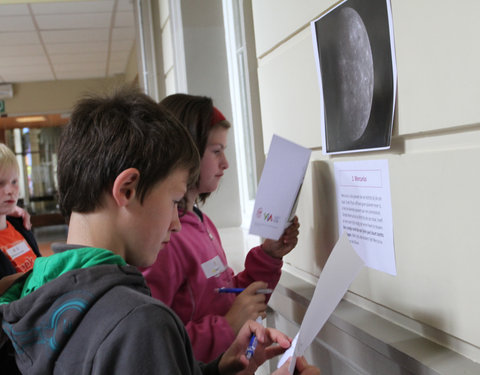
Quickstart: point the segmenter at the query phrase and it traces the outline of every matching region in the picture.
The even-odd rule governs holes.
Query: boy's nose
[[[171,232],[179,232],[181,229],[181,225],[178,214],[178,210],[179,209],[175,210],[174,217],[173,217],[169,228]]]

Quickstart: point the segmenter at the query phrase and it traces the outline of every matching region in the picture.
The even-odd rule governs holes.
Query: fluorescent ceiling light
[[[46,121],[46,118],[43,116],[28,116],[24,117],[20,117],[16,118],[16,122],[22,123],[37,122],[41,122]]]

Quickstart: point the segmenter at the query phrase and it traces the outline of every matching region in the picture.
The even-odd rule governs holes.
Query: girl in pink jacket
[[[160,252],[155,263],[150,267],[142,270],[153,296],[161,300],[175,311],[184,323],[192,343],[196,359],[205,362],[213,360],[229,347],[241,326],[249,319],[265,318],[268,296],[262,293],[255,293],[260,289],[267,288],[274,289],[280,277],[283,257],[297,245],[299,224],[296,217],[278,241],[267,240],[261,245],[250,250],[245,261],[245,270],[236,275],[229,266],[216,228],[212,221],[198,208],[197,203],[204,203],[209,194],[216,190],[220,180],[229,165],[224,153],[226,146],[229,123],[208,97],[179,94],[175,94],[165,98],[160,104],[170,110],[189,130],[201,154],[200,175],[195,186],[190,187],[186,195],[184,212],[180,219],[182,227],[180,233],[172,233],[170,240]],[[239,295],[231,293],[225,294],[215,291],[223,287],[246,288]]]

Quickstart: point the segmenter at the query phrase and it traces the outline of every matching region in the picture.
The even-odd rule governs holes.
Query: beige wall
[[[385,159],[389,161],[395,248],[398,275],[394,277],[371,269],[364,269],[349,289],[356,302],[373,311],[380,311],[391,319],[402,316],[428,336],[431,327],[438,330],[434,339],[480,363],[480,324],[479,280],[480,248],[475,234],[480,228],[480,201],[477,194],[480,183],[477,164],[480,157],[480,51],[477,47],[480,28],[476,18],[480,12],[480,4],[477,0],[435,1],[391,0],[398,73],[398,96],[392,148],[388,151],[331,156],[321,154],[320,98],[309,23],[337,2],[326,0],[305,0],[300,7],[297,2],[284,0],[253,0],[253,8],[264,141],[266,150],[273,132],[313,149],[311,161],[302,192],[298,212],[301,224],[300,242],[294,252],[285,258],[285,270],[300,276],[307,281],[314,283],[329,252],[338,236],[333,168],[334,161]]]
[[[138,65],[137,60],[138,62],[137,55],[137,42],[135,42],[135,44],[130,54],[125,71],[125,82],[138,82]]]
[[[20,83],[13,84],[13,98],[5,100],[6,113],[10,116],[18,114],[45,113],[58,113],[69,112],[76,101],[83,95],[88,92],[102,92],[125,82],[125,78],[124,75],[109,79],[71,80],[42,82]]]
[[[124,74],[106,79],[63,80],[39,82],[15,83],[13,87],[14,94],[12,99],[5,99],[6,113],[10,116],[18,114],[47,113],[60,113],[69,112],[76,101],[83,95],[88,92],[108,92],[108,90],[126,83],[133,83],[138,81],[137,50],[135,45],[132,49]]]

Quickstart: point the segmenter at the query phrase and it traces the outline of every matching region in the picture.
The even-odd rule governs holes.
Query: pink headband
[[[213,126],[219,122],[225,120],[225,118],[223,114],[214,106],[213,107],[213,112],[211,126]]]

